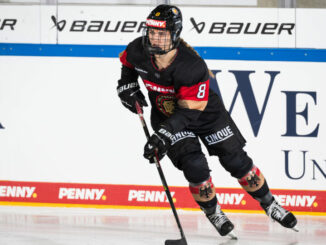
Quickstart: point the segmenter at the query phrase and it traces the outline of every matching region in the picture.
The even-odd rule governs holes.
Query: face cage
[[[160,47],[156,46],[152,46],[150,42],[149,35],[149,30],[152,29],[158,29],[156,28],[151,27],[147,27],[143,29],[142,35],[143,45],[146,51],[151,55],[157,54],[158,55],[162,55],[167,53],[177,47],[177,45],[179,42],[180,41],[175,42],[172,37],[173,37],[173,34],[171,30],[170,32],[170,36],[171,44],[166,44],[167,42],[167,40],[165,40],[164,49],[163,49]]]

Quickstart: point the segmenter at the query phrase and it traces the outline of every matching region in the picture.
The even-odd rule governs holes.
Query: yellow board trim
[[[79,208],[85,208],[108,209],[120,209],[149,210],[167,210],[171,208],[169,207],[154,207],[134,206],[112,205],[106,205],[84,204],[75,204],[53,203],[42,203],[22,202],[0,202],[0,205],[5,206],[22,206],[45,207],[56,207]],[[255,214],[264,213],[264,211],[262,210],[242,210],[228,209],[224,209],[222,210],[228,213],[246,213]],[[294,214],[299,215],[323,216],[326,216],[326,212],[309,212],[297,211],[293,211]],[[178,208],[176,209],[191,211],[200,211],[200,209],[198,208]]]

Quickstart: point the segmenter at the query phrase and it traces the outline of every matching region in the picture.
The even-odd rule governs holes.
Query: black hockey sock
[[[265,206],[271,204],[274,199],[271,193],[267,184],[266,180],[264,180],[264,183],[261,188],[256,191],[252,192],[248,192],[253,198],[260,202],[260,204]]]
[[[217,198],[215,195],[214,198],[206,202],[204,202],[196,201],[201,208],[205,213],[207,215],[211,215],[209,214],[215,213],[217,205]]]

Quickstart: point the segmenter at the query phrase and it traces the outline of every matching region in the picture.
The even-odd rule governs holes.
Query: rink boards
[[[118,55],[130,40],[141,35],[142,21],[152,7],[135,7],[126,18],[121,15],[125,7],[107,6],[12,6],[0,5],[0,38],[0,181],[0,203],[6,205],[82,206],[86,207],[167,208],[168,204],[154,166],[147,163],[142,156],[145,140],[138,117],[130,113],[122,107],[116,93],[116,88],[121,66]],[[307,9],[270,9],[204,8],[200,11],[187,6],[184,10],[184,29],[182,35],[199,53],[205,60],[216,77],[210,81],[211,88],[219,94],[247,141],[246,151],[264,174],[270,187],[283,205],[294,211],[315,214],[325,214],[326,167],[325,162],[325,116],[326,96],[325,91],[326,51],[325,10]],[[225,209],[256,212],[259,208],[256,202],[240,189],[238,183],[219,165],[217,157],[208,158],[219,200]],[[187,188],[188,184],[182,173],[174,168],[168,158],[163,158],[162,165],[178,208],[197,208]],[[146,107],[145,116],[149,125],[149,111]]]
[[[0,181],[0,205],[15,205],[65,207],[113,208],[129,208],[133,209],[144,208],[170,208],[169,204],[164,190],[162,186],[130,185],[79,184],[71,183],[53,183],[31,182]],[[272,191],[274,195],[281,205],[292,211],[303,214],[316,215],[325,215],[326,209],[326,191],[298,190],[281,190],[277,189]],[[217,197],[223,209],[232,212],[261,212],[259,205],[251,196],[241,189],[235,188],[216,188]],[[198,209],[198,205],[193,200],[191,194],[187,187],[177,187],[171,186],[170,189],[175,206],[182,209]]]

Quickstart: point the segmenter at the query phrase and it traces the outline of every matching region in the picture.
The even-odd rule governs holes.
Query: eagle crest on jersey
[[[163,113],[165,115],[169,117],[170,116],[174,113],[175,108],[176,98],[174,95],[168,94],[160,94],[162,95],[158,95],[156,99],[156,105],[159,111]]]

